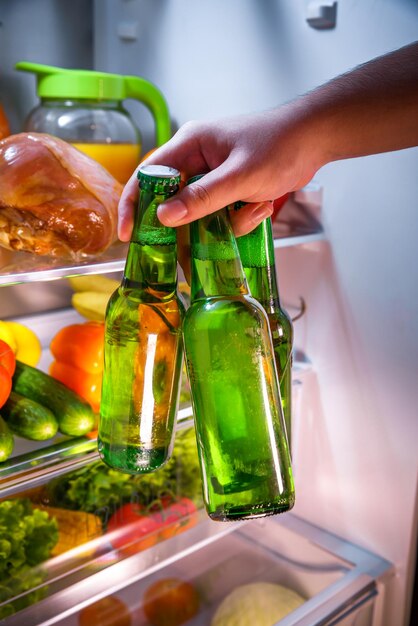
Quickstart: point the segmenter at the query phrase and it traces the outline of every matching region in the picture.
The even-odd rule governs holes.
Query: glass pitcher
[[[87,70],[67,69],[23,61],[16,64],[18,70],[35,73],[37,77],[37,92],[41,103],[31,111],[25,121],[24,128],[26,132],[48,133],[67,141],[102,165],[122,184],[126,182],[140,161],[142,143],[141,134],[128,112],[123,105],[123,101],[130,98],[140,101],[151,111],[155,124],[155,145],[159,146],[166,142],[171,136],[169,111],[165,99],[157,87],[145,79],[135,76],[127,76]]]

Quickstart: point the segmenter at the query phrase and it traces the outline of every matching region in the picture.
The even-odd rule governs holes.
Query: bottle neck
[[[266,309],[270,309],[275,305],[280,307],[280,301],[276,271],[271,219],[267,218],[251,232],[244,236],[238,238],[237,241],[242,264],[246,275],[251,295],[259,301]]]
[[[122,288],[139,290],[145,299],[167,299],[173,296],[177,287],[177,250],[175,229],[163,226],[157,216],[157,209],[160,204],[176,192],[177,188],[171,192],[157,193],[150,189],[141,189],[131,238],[128,251],[122,284]]]
[[[220,296],[241,296],[248,293],[248,287],[240,259],[237,245],[226,209],[222,210],[197,220],[190,225],[191,255],[191,298],[192,302],[197,300]]]

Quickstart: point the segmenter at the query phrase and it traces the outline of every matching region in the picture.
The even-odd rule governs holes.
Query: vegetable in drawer
[[[22,362],[32,366],[36,366],[40,359],[42,350],[40,341],[35,332],[24,324],[14,321],[6,321],[0,320],[0,338],[8,344],[12,350],[16,358]]]
[[[47,512],[51,518],[55,518],[58,524],[59,535],[58,541],[52,550],[51,556],[56,556],[95,539],[103,534],[102,525],[100,518],[92,514],[80,511],[71,511],[44,505],[40,505],[41,510]]]
[[[11,346],[6,342],[0,339],[0,365],[4,367],[10,376],[11,378],[14,374],[16,363],[16,358]]]
[[[131,616],[130,608],[116,596],[107,596],[83,608],[79,613],[78,622],[79,626],[142,626],[143,622],[140,616]]]
[[[190,498],[175,498],[168,496],[162,496],[147,506],[142,505],[136,502],[129,502],[119,507],[107,522],[107,532],[113,533],[110,541],[114,548],[121,549],[124,554],[132,554],[152,546],[159,541],[170,538],[196,525],[198,518],[198,514],[196,506]],[[124,529],[124,532],[114,533],[117,529]]]
[[[190,582],[175,578],[163,578],[152,583],[145,591],[143,598],[143,609],[146,616],[152,626],[180,626],[192,619],[198,614],[200,607],[200,599],[198,591]]]
[[[101,374],[103,370],[104,346],[104,324],[100,322],[85,322],[87,323],[73,324],[61,328],[53,337],[50,344],[50,350],[56,361],[65,363],[81,370],[89,374]]]
[[[13,377],[13,391],[42,405],[51,410],[58,422],[60,432],[70,436],[81,436],[92,430],[95,425],[95,415],[90,405],[74,392],[61,383],[42,371],[17,361],[15,373]]]
[[[58,423],[52,411],[32,400],[12,391],[8,399],[2,409],[2,414],[11,430],[17,435],[29,439],[37,441],[42,441],[54,437],[58,430]]]
[[[12,433],[4,420],[0,415],[0,462],[3,462],[9,458],[12,453],[14,446],[14,439]]]
[[[0,340],[0,408],[4,405],[10,394],[12,385],[12,377],[15,370],[16,361],[14,353],[10,345],[1,339]],[[1,335],[1,326],[0,328],[0,337]]]
[[[0,409],[4,405],[8,398],[10,394],[12,386],[12,380],[10,375],[4,366],[0,365]]]
[[[50,350],[55,360],[51,364],[49,368],[49,374],[55,379],[61,382],[80,396],[90,404],[95,412],[99,412],[100,406],[104,352],[104,322],[88,322],[81,324],[74,324],[61,328],[53,337],[50,344]]]
[[[49,558],[58,538],[58,526],[55,519],[51,519],[47,513],[33,506],[27,498],[16,498],[0,502],[0,542],[2,554],[0,560],[0,619],[1,619],[42,599],[45,593],[45,589],[38,587],[43,581],[43,575],[39,569],[31,569]],[[12,604],[12,599],[22,594],[17,600],[16,604]],[[29,594],[23,595],[27,590],[32,590]]]
[[[291,589],[280,584],[260,581],[241,585],[237,587],[222,600],[211,621],[210,626],[228,626],[232,624],[239,624],[243,626],[269,626],[278,622],[305,602],[305,598]]]

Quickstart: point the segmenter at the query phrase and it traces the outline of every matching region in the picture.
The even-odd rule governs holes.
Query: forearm
[[[336,78],[298,99],[293,105],[299,111],[302,127],[305,122],[309,131],[312,144],[318,143],[320,152],[318,159],[322,165],[331,161],[406,148],[418,145],[418,42],[410,45],[366,63]]]

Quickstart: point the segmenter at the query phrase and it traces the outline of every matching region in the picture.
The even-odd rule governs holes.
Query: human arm
[[[332,161],[411,147],[418,144],[418,41],[405,47],[372,60],[336,78],[289,103],[275,109],[254,115],[231,118],[212,122],[193,122],[185,124],[170,141],[153,153],[146,163],[161,163],[180,169],[186,178],[199,173],[208,172],[199,181],[181,190],[175,197],[159,207],[159,219],[168,226],[180,226],[238,200],[250,203],[233,215],[235,233],[240,236],[251,230],[272,212],[272,199],[304,186],[322,166]],[[132,227],[132,214],[137,195],[137,179],[134,173],[123,191],[119,205],[119,235],[122,240],[128,240]]]

